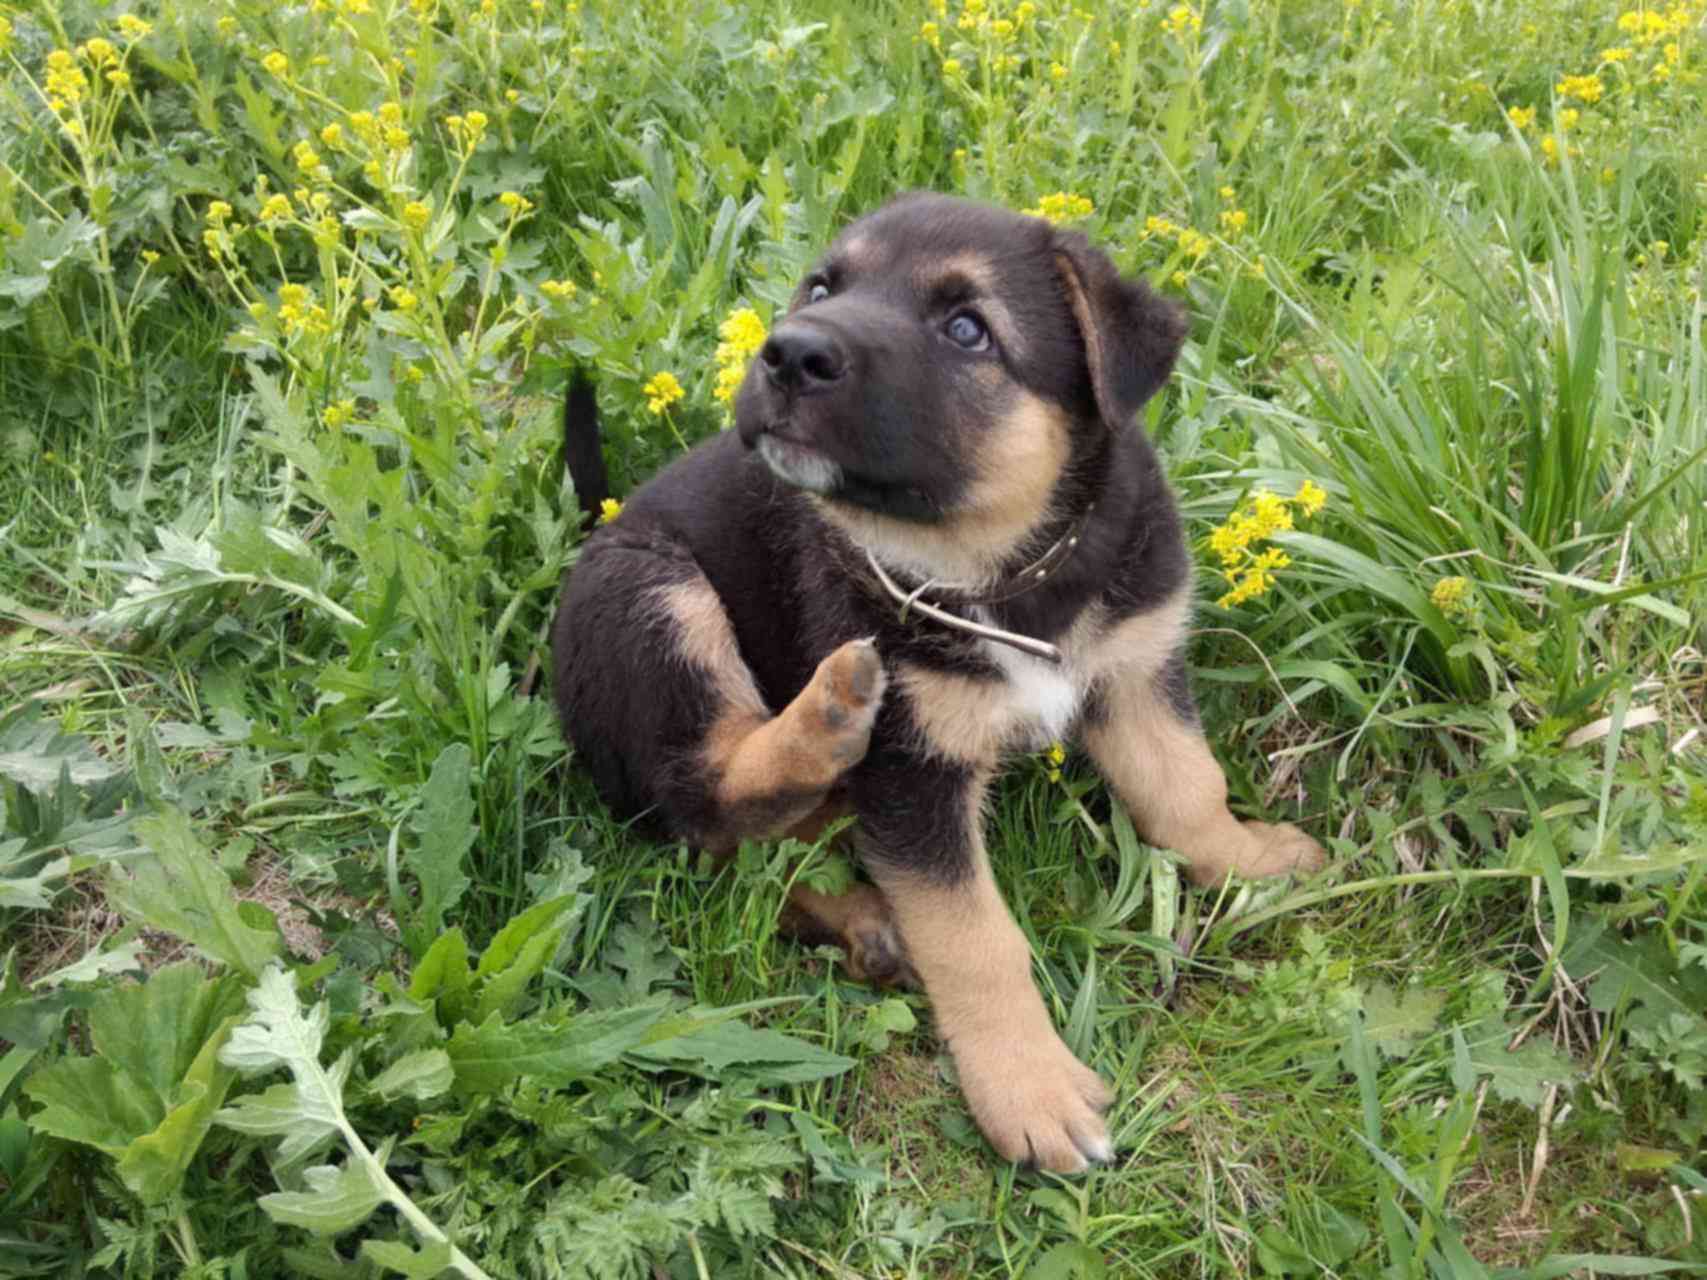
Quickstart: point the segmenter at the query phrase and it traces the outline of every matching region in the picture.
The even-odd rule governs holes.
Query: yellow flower
[[[727,405],[731,403],[743,380],[748,363],[763,345],[767,336],[765,327],[757,312],[749,308],[742,308],[731,312],[719,326],[719,335],[722,340],[716,349],[715,358],[719,367],[713,391],[714,398]]]
[[[1313,517],[1323,509],[1327,500],[1326,492],[1307,478],[1302,484],[1292,500],[1306,517]]]
[[[1049,69],[1051,78],[1057,81],[1065,80],[1069,74],[1068,68],[1063,64],[1057,61],[1051,61]]]
[[[1536,114],[1535,108],[1525,108],[1515,105],[1508,109],[1507,115],[1512,124],[1520,130],[1528,130],[1534,125]]]
[[[1141,238],[1148,239],[1155,236],[1172,236],[1178,232],[1179,228],[1168,219],[1155,215],[1151,215],[1146,218],[1144,230],[1141,234]]]
[[[62,111],[66,105],[75,106],[81,102],[89,86],[88,80],[70,52],[63,49],[56,49],[48,54],[46,61],[47,71],[45,79],[45,87],[48,93],[61,101],[54,104],[54,111]]]
[[[141,255],[145,265],[152,265],[159,261],[160,255],[157,251],[149,250],[142,250]]]
[[[1552,165],[1558,163],[1558,149],[1556,139],[1550,134],[1541,138],[1540,147],[1544,156],[1545,163]]]
[[[239,23],[234,17],[227,15],[219,18],[216,23],[216,28],[221,35],[228,38],[234,35],[239,29]]]
[[[401,286],[395,286],[388,289],[388,294],[394,306],[405,312],[411,312],[418,304],[418,297],[410,290]]]
[[[1059,783],[1062,777],[1061,770],[1066,758],[1065,748],[1060,741],[1055,741],[1042,753],[1048,779],[1052,783]]]
[[[321,158],[308,141],[304,140],[298,142],[293,149],[293,156],[300,171],[311,174],[321,164]]]
[[[333,122],[326,125],[320,132],[319,136],[322,142],[329,147],[334,148],[339,147],[343,139],[343,130],[341,124]]]
[[[293,208],[289,197],[281,193],[275,193],[267,198],[260,211],[259,216],[262,221],[275,221],[291,217],[293,213]]]
[[[1246,211],[1239,209],[1220,211],[1219,220],[1224,234],[1230,238],[1237,237],[1244,229],[1247,224],[1248,218]]]
[[[1605,86],[1598,75],[1593,73],[1586,75],[1565,76],[1555,87],[1555,92],[1563,97],[1575,98],[1588,104],[1598,102],[1603,95]]]
[[[540,288],[543,293],[557,301],[566,301],[571,300],[576,296],[577,288],[573,282],[565,280],[547,280],[540,283]]]
[[[1217,601],[1222,608],[1229,608],[1266,593],[1274,583],[1276,573],[1290,565],[1290,557],[1278,547],[1256,548],[1276,533],[1293,529],[1292,505],[1305,517],[1316,515],[1326,503],[1326,492],[1307,479],[1290,499],[1263,490],[1253,494],[1221,525],[1210,531],[1209,547],[1221,563],[1221,574],[1231,589]]]
[[[420,201],[409,201],[403,208],[401,218],[405,226],[411,230],[418,232],[424,229],[430,220],[431,214],[430,206]]]
[[[389,101],[382,104],[378,111],[378,118],[381,124],[390,127],[395,127],[401,125],[403,118],[401,104],[395,101]]]
[[[609,523],[617,518],[620,514],[622,506],[621,501],[611,498],[604,498],[601,503],[599,519],[600,523]]]
[[[940,48],[940,27],[935,21],[926,21],[921,26],[919,32],[919,38],[934,49]]]
[[[222,200],[215,200],[210,203],[206,212],[206,219],[209,224],[216,227],[221,226],[232,215],[232,205]]]
[[[945,77],[954,78],[962,72],[962,65],[958,59],[950,58],[944,60],[941,65],[941,70]]]
[[[1223,202],[1231,204],[1235,201],[1236,195],[1235,189],[1230,185],[1224,185],[1219,188],[1219,195]]]
[[[394,126],[386,129],[384,136],[387,147],[393,151],[400,152],[408,148],[411,140],[406,130]]]
[[[1037,205],[1025,211],[1028,216],[1039,217],[1055,224],[1077,220],[1090,216],[1094,211],[1094,205],[1088,198],[1072,193],[1061,191],[1041,197]]]
[[[131,84],[131,77],[128,72],[120,67],[107,71],[105,79],[121,91],[128,89]]]
[[[1460,575],[1439,579],[1430,592],[1431,603],[1443,613],[1450,615],[1460,615],[1468,613],[1470,608],[1470,585],[1468,580]]]
[[[996,19],[990,25],[991,34],[1000,40],[1007,40],[1013,35],[1016,25],[1009,19]]]
[[[289,72],[289,59],[282,51],[274,50],[265,56],[262,60],[262,65],[268,72],[277,77],[284,78]]]
[[[1616,65],[1629,59],[1633,54],[1633,50],[1628,45],[1603,49],[1599,56],[1602,62]]]
[[[667,371],[661,371],[648,380],[642,387],[642,392],[647,398],[647,409],[655,415],[663,415],[670,406],[684,398],[685,392],[673,374]]]
[[[1560,128],[1567,130],[1574,127],[1579,122],[1581,115],[1580,110],[1573,108],[1565,108],[1558,112],[1557,118]]]
[[[110,41],[100,37],[94,37],[81,46],[80,51],[91,64],[97,67],[116,61],[116,50]]]
[[[131,41],[142,39],[151,33],[153,25],[129,13],[120,15],[117,21],[117,25],[124,38]]]
[[[355,410],[355,403],[353,399],[342,399],[328,406],[322,411],[321,418],[324,425],[330,429],[338,429],[351,420]]]
[[[1192,10],[1190,6],[1181,4],[1172,8],[1162,22],[1162,27],[1165,32],[1176,37],[1183,37],[1188,31],[1194,33],[1201,31],[1202,21],[1201,15]]]
[[[533,203],[524,196],[513,191],[505,191],[498,196],[499,203],[516,217],[524,215],[535,207]]]
[[[1201,258],[1207,254],[1212,246],[1212,242],[1208,236],[1191,228],[1181,228],[1178,235],[1178,242],[1181,250],[1187,255],[1195,260]]]

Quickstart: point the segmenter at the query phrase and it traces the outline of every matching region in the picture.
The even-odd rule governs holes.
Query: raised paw
[[[1001,1157],[1055,1173],[1077,1173],[1112,1158],[1113,1148],[1103,1115],[1114,1094],[1097,1074],[1077,1060],[1050,1027],[1013,1039],[1001,1034],[966,1036],[951,1044],[963,1092],[975,1120],[993,1148]]]
[[[890,920],[884,919],[856,922],[846,930],[842,943],[848,955],[847,969],[851,977],[877,986],[918,989],[921,984],[909,961],[898,934]]]
[[[846,642],[820,662],[809,685],[796,702],[803,702],[813,710],[827,755],[842,771],[863,759],[869,745],[869,736],[888,681],[874,642],[866,639]]]

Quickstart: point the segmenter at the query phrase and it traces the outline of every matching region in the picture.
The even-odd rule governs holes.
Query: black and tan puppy
[[[985,789],[1005,756],[1072,735],[1085,746],[1148,840],[1181,853],[1200,883],[1319,865],[1321,849],[1296,827],[1239,821],[1227,810],[1224,778],[1197,724],[1182,657],[1192,576],[1172,496],[1134,416],[1168,376],[1184,334],[1183,317],[1075,234],[1027,217],[936,195],[909,195],[852,224],[805,279],[751,367],[736,402],[737,429],[695,449],[629,498],[619,518],[591,535],[566,584],[554,630],[556,699],[579,760],[619,814],[648,813],[670,837],[713,848],[814,826],[843,811],[857,814],[856,850],[872,883],[841,899],[797,893],[792,914],[802,932],[839,939],[856,974],[922,981],[974,1117],[1000,1155],[1064,1172],[1110,1157],[1107,1086],[1060,1041],[1030,977],[1030,951],[993,882],[980,830]],[[571,439],[594,429],[583,406]]]

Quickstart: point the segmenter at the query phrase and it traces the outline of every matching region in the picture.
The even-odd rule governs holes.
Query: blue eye
[[[808,303],[816,303],[822,301],[831,295],[828,284],[820,280],[812,283],[809,287],[806,299]]]
[[[944,330],[950,340],[966,350],[975,351],[987,349],[990,344],[990,334],[987,326],[977,314],[969,311],[960,311],[949,319]]]

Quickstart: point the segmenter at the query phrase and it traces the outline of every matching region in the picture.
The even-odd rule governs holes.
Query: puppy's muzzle
[[[787,321],[777,327],[767,339],[759,353],[759,360],[767,380],[776,389],[792,396],[805,396],[826,392],[836,387],[849,374],[850,362],[846,347],[835,335],[816,326],[796,321]]]

